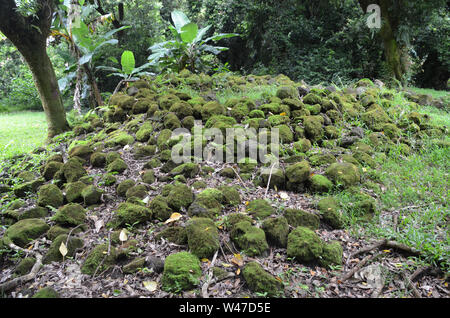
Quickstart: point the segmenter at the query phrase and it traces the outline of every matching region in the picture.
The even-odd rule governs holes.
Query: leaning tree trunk
[[[56,76],[53,67],[46,50],[47,38],[49,34],[53,15],[55,2],[52,0],[34,0],[38,6],[38,10],[34,15],[26,16],[21,15],[17,10],[17,6],[14,0],[0,0],[0,30],[15,46],[24,57],[32,72],[34,81],[39,93],[48,124],[48,137],[51,138],[70,129],[65,115],[65,111],[60,93]]]

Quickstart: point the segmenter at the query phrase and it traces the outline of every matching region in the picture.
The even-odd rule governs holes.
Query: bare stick
[[[203,298],[209,298],[208,292],[208,288],[211,282],[213,273],[212,274],[212,269],[216,260],[218,254],[218,250],[217,250],[214,255],[212,260],[208,267],[208,276],[207,280],[202,287],[202,294]]]
[[[343,274],[339,280],[342,282],[343,282],[350,278],[360,269],[371,259],[375,256],[373,255],[368,255],[362,260],[351,270],[345,274]]]
[[[268,190],[270,185],[271,178],[273,169],[276,163],[276,162],[273,164],[272,165],[270,171],[268,180],[266,189],[265,193],[265,197],[267,197]]]
[[[347,260],[347,264],[349,260],[353,258],[357,255],[371,251],[380,247],[386,243],[386,240],[380,240],[371,245],[365,246],[367,247],[362,248],[355,252],[350,255],[349,256]]]
[[[231,168],[235,173],[239,180],[246,190],[248,190],[248,189],[245,184],[243,180],[241,178],[237,171],[232,167]]]
[[[402,273],[402,275],[404,279],[406,282],[407,286],[411,288],[415,297],[418,298],[422,298],[421,295],[414,285],[411,281],[409,277],[406,276],[406,274]]]

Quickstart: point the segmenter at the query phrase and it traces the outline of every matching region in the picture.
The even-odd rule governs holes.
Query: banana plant
[[[186,68],[193,72],[197,71],[205,64],[200,58],[205,54],[212,54],[217,55],[229,48],[208,44],[209,41],[216,42],[222,39],[234,37],[239,35],[235,33],[222,33],[206,38],[205,37],[212,25],[209,25],[200,29],[196,23],[191,22],[187,16],[181,11],[176,10],[171,13],[173,24],[168,26],[174,38],[173,40],[158,43],[148,48],[152,53],[148,58],[151,64],[158,65],[164,69],[168,68],[178,72]]]
[[[98,66],[97,69],[112,72],[112,73],[107,76],[117,76],[122,78],[122,79],[117,86],[113,94],[117,92],[124,83],[138,80],[141,76],[150,76],[155,74],[146,71],[144,71],[155,64],[151,63],[146,63],[141,66],[137,67],[136,66],[135,58],[133,52],[126,49],[122,54],[120,63],[121,67],[120,69],[115,67],[107,66]],[[109,59],[117,64],[119,64],[118,60],[112,57]]]

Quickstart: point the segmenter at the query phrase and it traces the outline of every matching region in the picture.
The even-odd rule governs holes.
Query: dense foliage
[[[147,1],[125,0],[118,5],[116,1],[107,0],[97,1],[80,1],[83,9],[83,36],[98,44],[111,31],[120,29],[112,39],[104,40],[113,45],[101,45],[95,48],[95,59],[89,59],[89,66],[102,93],[113,91],[118,82],[101,66],[115,67],[123,52],[127,50],[134,53],[136,65],[144,65],[157,55],[152,71],[156,73],[165,70],[179,71],[186,66],[192,71],[230,70],[246,74],[284,74],[296,80],[304,80],[310,84],[331,83],[342,85],[360,78],[377,78],[390,83],[391,77],[378,31],[368,28],[366,24],[368,16],[361,7],[362,1],[351,0],[339,1],[331,0],[309,1],[287,0],[283,1],[267,0],[262,1],[206,0]],[[450,70],[449,43],[450,23],[448,7],[443,0],[411,1],[392,4],[390,10],[391,20],[398,44],[404,54],[408,68],[405,74],[405,84],[436,89],[446,89]],[[0,38],[0,57],[2,68],[0,76],[0,98],[2,107],[40,109],[38,94],[31,82],[31,74],[17,52],[8,40]],[[65,88],[70,88],[65,93],[66,105],[70,105],[77,77],[73,66],[77,60],[73,54],[70,42],[55,33],[49,39],[49,52],[58,77]],[[214,44],[221,48],[215,49],[195,37],[182,41],[181,30],[174,28],[173,11],[184,12],[191,26],[190,33],[195,31],[205,40],[224,33],[239,34],[239,37],[224,37]],[[65,32],[66,37],[77,43],[85,57],[92,57],[80,42],[79,28]],[[89,78],[84,78],[85,88],[81,95],[85,107],[91,105]],[[222,67],[211,57],[202,57],[205,50],[218,56]],[[30,0],[26,6],[19,6],[28,13],[34,8]],[[66,8],[68,1],[61,1],[61,8]],[[176,67],[176,61],[182,63]]]

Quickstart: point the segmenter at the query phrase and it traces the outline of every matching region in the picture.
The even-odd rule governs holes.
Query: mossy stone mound
[[[80,181],[76,181],[76,182],[69,183],[65,185],[66,198],[67,202],[72,203],[79,202],[83,202],[83,198],[82,193],[83,189],[87,187],[88,186],[84,183]]]
[[[196,176],[199,172],[200,170],[198,165],[197,164],[188,162],[180,165],[171,170],[170,175],[175,176],[182,175],[187,178],[192,178]]]
[[[253,261],[245,265],[242,272],[244,278],[249,288],[254,292],[263,293],[270,297],[275,297],[281,295],[283,290],[283,284],[272,275],[263,269],[258,263]]]
[[[337,201],[332,197],[322,198],[318,203],[318,208],[322,217],[323,222],[327,224],[336,229],[341,229],[344,225],[343,217],[339,211],[339,206]]]
[[[86,172],[82,165],[82,163],[75,157],[68,160],[61,169],[61,172],[67,182],[69,183],[78,181],[80,178],[86,175]]]
[[[113,172],[119,173],[123,173],[128,167],[126,163],[123,159],[117,159],[107,165],[107,171],[112,173]]]
[[[49,287],[46,287],[41,289],[32,296],[32,298],[60,298],[60,296],[53,288]]]
[[[346,188],[356,184],[360,182],[360,173],[358,167],[352,164],[347,162],[341,163],[333,163],[326,169],[325,174],[327,177],[337,185],[340,185]]]
[[[305,159],[303,161],[290,165],[286,169],[285,173],[287,180],[287,189],[292,191],[299,192],[303,192],[305,183],[309,178],[311,173],[311,169],[309,164]]]
[[[61,191],[56,185],[52,184],[48,184],[40,187],[38,194],[38,198],[37,203],[40,206],[47,207],[45,206],[50,206],[54,208],[58,208],[62,205],[64,201],[64,197],[62,192]]]
[[[268,250],[268,244],[266,240],[265,232],[261,229],[251,225],[251,223],[246,221],[242,221],[234,225],[230,233],[230,236],[234,243],[246,254],[250,256],[254,256],[261,255]]]
[[[126,202],[122,202],[118,207],[114,214],[112,221],[108,225],[114,228],[117,228],[121,226],[125,226],[126,224],[130,224],[143,223],[150,220],[152,217],[152,211],[144,206]]]
[[[268,243],[272,245],[277,247],[281,247],[285,248],[287,245],[287,239],[289,232],[289,225],[286,218],[282,216],[282,217],[273,218],[269,218],[265,220],[262,224],[262,228],[266,235]]]
[[[15,269],[14,273],[19,276],[25,275],[29,273],[36,262],[36,259],[32,257],[24,257],[26,258],[22,259]]]
[[[259,219],[263,219],[268,217],[274,213],[275,213],[275,209],[273,208],[269,202],[263,199],[256,199],[252,201],[247,205],[247,211],[249,214],[254,216]]]
[[[324,267],[328,267],[331,265],[342,265],[343,253],[343,249],[341,245],[338,241],[334,241],[324,245],[322,255],[320,256],[319,263]]]
[[[202,273],[200,262],[197,256],[187,252],[178,252],[180,253],[171,254],[165,259],[163,275],[161,281],[162,289],[169,292],[178,292],[191,289],[195,287],[199,284]]]
[[[125,195],[127,199],[134,198],[132,197],[139,199],[143,199],[147,196],[148,192],[147,186],[142,184],[140,184],[132,187],[127,190]]]
[[[117,186],[116,192],[119,196],[124,197],[126,197],[126,194],[129,189],[135,186],[135,181],[131,179],[127,179],[123,181]]]
[[[84,223],[86,216],[86,212],[83,207],[79,204],[75,203],[69,203],[59,209],[51,219],[53,221],[63,226],[77,226]]]
[[[21,220],[15,223],[8,228],[5,233],[5,236],[11,240],[12,242],[20,247],[25,247],[29,242],[47,232],[50,227],[41,219],[31,218],[27,219]]]
[[[110,244],[105,243],[95,247],[86,258],[81,268],[81,271],[83,274],[92,275],[101,273],[105,271],[115,264],[117,256],[117,252],[115,247],[108,245]]]
[[[310,229],[314,230],[319,228],[320,220],[318,216],[312,213],[307,212],[303,210],[297,209],[286,209],[284,213],[284,217],[285,217],[289,225],[294,226],[292,227],[297,227],[301,226],[310,228]]]
[[[167,203],[167,199],[164,197],[159,195],[154,198],[153,199],[150,203],[148,208],[152,211],[153,217],[161,221],[165,221],[170,217],[173,212],[173,210],[169,207]]]
[[[93,185],[88,185],[90,186],[86,186],[82,191],[81,194],[83,198],[84,202],[85,205],[88,206],[100,203],[103,192],[99,189]]]
[[[90,162],[93,167],[96,167],[101,168],[105,166],[106,162],[106,154],[101,152],[95,152],[91,155],[90,160]]]
[[[89,146],[85,145],[79,145],[75,146],[69,150],[69,158],[75,157],[79,157],[83,159],[84,160],[89,161],[92,154],[93,154],[93,150]]]
[[[26,210],[22,213],[19,215],[18,219],[20,220],[32,218],[43,218],[47,216],[49,211],[48,212],[47,208],[37,206]]]
[[[224,204],[233,205],[231,206],[236,206],[241,203],[241,197],[238,190],[237,191],[236,187],[230,186],[222,186],[218,188],[222,193],[224,198]]]
[[[293,257],[299,262],[311,262],[318,259],[322,255],[323,249],[323,242],[317,234],[309,228],[300,226],[295,229],[288,235],[287,252],[288,257]]]
[[[333,183],[326,177],[322,175],[316,174],[315,174],[309,178],[309,188],[312,192],[319,193],[326,193],[331,191],[333,187]]]
[[[44,166],[44,169],[42,175],[45,179],[47,181],[52,180],[57,172],[61,169],[64,164],[60,162],[52,161],[51,161]]]
[[[179,211],[183,208],[187,209],[194,200],[194,195],[191,189],[191,188],[186,185],[182,184],[178,184],[173,187],[173,188],[169,193],[167,197],[167,201],[170,208],[171,208],[175,211]]]
[[[75,237],[70,237],[68,241],[68,235],[63,234],[55,238],[52,243],[43,259],[43,264],[48,264],[52,262],[58,262],[63,261],[63,257],[59,250],[62,242],[64,243],[68,251],[65,257],[72,257],[77,249],[83,247],[83,240]]]
[[[219,234],[215,222],[208,218],[193,218],[187,223],[186,228],[189,250],[195,255],[200,258],[208,258],[214,255],[214,253],[218,250],[220,245],[219,238]]]
[[[181,226],[171,226],[166,228],[157,234],[155,237],[158,240],[162,238],[163,238],[175,244],[180,245],[186,245],[188,241],[187,235],[186,228]]]

